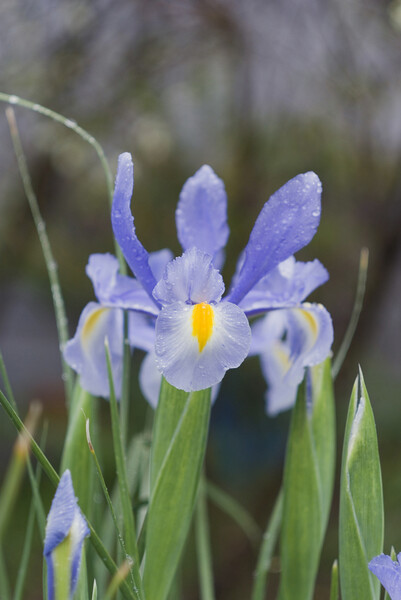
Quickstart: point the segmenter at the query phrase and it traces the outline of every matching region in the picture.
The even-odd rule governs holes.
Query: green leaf
[[[359,597],[368,600],[379,599],[380,584],[376,577],[368,570],[368,564],[371,559],[382,552],[384,524],[382,482],[375,423],[371,406],[361,370],[353,387],[347,419],[343,450],[341,476],[340,506],[339,555],[341,594],[343,600],[354,600]]]
[[[195,516],[195,534],[198,568],[200,584],[200,596],[201,600],[215,600],[212,560],[211,546],[207,505],[205,480],[202,478],[199,488]]]
[[[305,381],[300,388],[292,417],[285,464],[283,490],[283,514],[281,538],[281,550],[282,572],[279,593],[279,600],[308,600],[312,598],[322,544],[327,524],[332,495],[335,463],[335,415],[330,360],[308,370],[309,381]]]
[[[331,576],[330,596],[330,600],[339,600],[339,590],[338,569],[338,563],[337,559],[333,562]]]
[[[282,519],[283,501],[283,492],[281,488],[276,499],[263,539],[259,553],[256,570],[254,576],[254,582],[252,592],[252,600],[264,600],[270,566]]]
[[[70,408],[68,426],[62,455],[60,471],[62,473],[68,468],[71,472],[72,479],[75,493],[79,501],[80,507],[86,515],[90,516],[93,499],[94,470],[91,457],[88,449],[86,437],[86,418],[93,422],[96,401],[89,393],[82,389],[77,380]]]
[[[210,410],[210,389],[189,393],[184,404],[183,395],[167,383],[163,382],[157,410],[152,455],[151,479],[152,485],[146,532],[146,560],[144,574],[144,585],[146,598],[153,600],[166,600],[188,532],[194,508],[202,464],[206,447]]]
[[[108,340],[106,339],[105,346],[107,367],[109,380],[110,394],[110,409],[112,429],[114,454],[121,502],[123,522],[124,529],[123,533],[128,555],[132,558],[132,566],[131,570],[132,580],[132,584],[139,597],[143,597],[142,581],[139,570],[139,555],[137,546],[135,522],[128,482],[125,453],[124,452],[122,435],[114,386],[109,347]]]

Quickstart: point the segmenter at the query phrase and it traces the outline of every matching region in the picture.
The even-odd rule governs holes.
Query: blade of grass
[[[3,380],[4,385],[6,393],[9,399],[11,404],[16,412],[17,412],[17,407],[15,399],[10,382],[6,368],[1,351],[0,352],[0,374]]]
[[[280,529],[283,509],[283,490],[281,489],[278,495],[270,518],[264,535],[258,558],[252,594],[252,600],[264,600],[265,596],[265,591],[267,586],[268,574],[271,564],[272,557]]]
[[[36,512],[36,504],[34,496],[31,500],[27,524],[26,527],[26,532],[22,555],[20,560],[17,577],[13,600],[22,600],[29,561],[31,553],[33,537]],[[36,473],[34,477],[36,486],[38,488],[40,484],[41,475],[42,471],[37,464]],[[27,464],[31,467],[30,463]]]
[[[330,600],[339,600],[339,588],[338,567],[338,563],[337,559],[336,559],[333,564],[331,574],[330,598]]]
[[[199,486],[197,504],[195,514],[195,534],[197,554],[198,568],[199,576],[200,580],[201,600],[215,600],[213,576],[211,548],[207,507],[205,484],[204,477],[202,477]]]
[[[126,468],[126,464],[123,447],[117,403],[114,387],[113,378],[108,340],[106,339],[105,344],[105,348],[110,390],[109,401],[110,399],[110,408],[114,453],[116,464],[117,477],[119,485],[121,503],[122,507],[124,530],[124,537],[126,541],[126,548],[128,553],[132,558],[132,567],[131,571],[134,585],[138,591],[139,597],[143,597],[143,593],[142,582],[139,570],[139,557],[136,539],[136,531],[134,517],[128,483]]]
[[[350,346],[358,323],[363,304],[366,287],[367,274],[369,258],[369,252],[367,248],[361,248],[359,267],[356,294],[350,320],[342,342],[335,358],[333,361],[332,372],[333,380],[336,378],[344,361]]]
[[[10,419],[18,431],[22,431],[26,432],[29,438],[33,454],[34,454],[41,465],[44,471],[56,489],[59,481],[59,476],[39,446],[30,434],[17,414],[14,410],[4,393],[0,391],[0,403],[5,410]],[[102,541],[91,524],[87,517],[85,517],[89,528],[91,532],[90,541],[106,567],[112,575],[117,571],[117,566],[107,551]],[[138,595],[137,590],[131,590],[124,581],[120,587],[125,599],[141,600],[141,596]]]
[[[8,574],[8,570],[5,563],[3,548],[0,543],[0,597],[5,600],[10,600],[11,596],[10,586],[9,581]]]
[[[38,403],[32,403],[29,408],[26,420],[26,424],[23,431],[19,433],[18,437],[14,445],[10,461],[0,493],[0,541],[2,540],[7,526],[10,522],[10,517],[12,513],[16,499],[17,498],[25,471],[29,454],[31,434],[30,431],[34,430],[37,424],[41,411],[41,405]],[[26,434],[24,430],[30,433]]]
[[[244,507],[231,496],[223,490],[208,480],[206,487],[207,493],[211,501],[236,522],[244,532],[252,543],[257,542],[261,536],[261,531],[257,523]]]
[[[66,315],[64,302],[57,270],[57,264],[54,257],[46,231],[46,227],[41,214],[38,203],[32,184],[16,121],[15,114],[12,108],[8,107],[6,110],[6,115],[16,158],[26,197],[27,197],[30,208],[41,246],[49,278],[56,320],[61,356],[62,367],[67,403],[71,401],[73,391],[74,379],[74,373],[64,359],[62,351],[69,338],[68,329],[68,323]]]
[[[63,125],[77,134],[94,149],[99,159],[105,175],[108,195],[110,207],[111,207],[113,198],[113,180],[109,166],[103,150],[100,144],[94,137],[81,127],[74,121],[48,108],[36,103],[31,102],[18,96],[0,92],[0,101],[13,105],[23,107],[46,117]],[[120,269],[123,274],[126,273],[126,266],[120,248],[114,239],[115,251],[120,263]]]
[[[96,470],[101,487],[110,511],[113,521],[116,533],[124,555],[127,555],[127,553],[124,540],[120,531],[117,518],[103,475],[95,450],[91,440],[89,427],[90,423],[89,418],[86,421],[86,433],[88,445],[91,454],[93,458]]]

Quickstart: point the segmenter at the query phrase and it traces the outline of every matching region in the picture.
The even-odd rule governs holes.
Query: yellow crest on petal
[[[99,320],[102,315],[110,309],[103,307],[93,311],[86,320],[82,330],[81,336],[84,343],[88,342],[92,333],[93,333]]]
[[[210,338],[213,330],[214,316],[214,310],[210,304],[203,302],[198,304],[194,305],[192,312],[192,335],[198,338],[199,352],[202,352],[206,344]]]

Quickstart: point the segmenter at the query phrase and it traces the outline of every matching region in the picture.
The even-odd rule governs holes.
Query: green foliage
[[[375,556],[382,552],[384,524],[382,482],[375,423],[371,406],[361,371],[353,387],[347,419],[343,450],[341,474],[339,548],[340,579],[342,600],[351,600],[361,598],[368,600],[378,600],[380,593],[380,585],[378,580],[368,569],[368,562]]]
[[[164,600],[167,596],[178,565],[193,513],[199,481],[206,445],[210,411],[210,389],[190,393],[185,401],[183,395],[163,381],[157,410],[151,462],[151,492],[146,534],[146,560],[144,574],[144,585],[146,598],[153,600]]]
[[[292,417],[284,474],[284,492],[281,549],[282,573],[279,594],[280,600],[308,600],[312,598],[322,544],[326,528],[331,502],[334,476],[335,456],[335,416],[330,361],[321,364],[309,370],[310,384],[305,380],[300,388]]]

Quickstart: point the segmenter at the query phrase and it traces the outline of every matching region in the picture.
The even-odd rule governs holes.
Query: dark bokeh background
[[[114,173],[119,152],[131,151],[135,164],[134,208],[138,233],[148,251],[167,246],[179,253],[173,215],[181,185],[204,163],[209,163],[225,182],[229,199],[230,238],[224,275],[227,283],[258,212],[271,193],[300,171],[315,170],[324,187],[322,222],[314,241],[298,255],[306,261],[318,256],[332,274],[329,283],[313,295],[331,311],[335,328],[334,353],[338,349],[352,309],[361,246],[370,248],[370,268],[364,309],[351,351],[336,383],[340,452],[346,407],[359,362],[362,366],[376,417],[383,468],[386,515],[386,550],[392,544],[401,549],[401,369],[401,2],[346,0],[317,1],[235,0],[149,1],[3,0],[0,7],[0,89],[45,105],[77,121],[101,142]],[[21,409],[33,398],[42,399],[50,426],[49,450],[56,462],[61,448],[56,444],[64,427],[63,389],[51,298],[41,252],[17,170],[4,112],[0,112],[0,344]],[[90,252],[113,251],[104,175],[94,151],[71,131],[27,110],[15,108],[33,180],[57,262],[73,333],[81,309],[94,295],[83,270]],[[226,378],[212,418],[208,467],[210,477],[248,506],[263,527],[280,483],[288,414],[273,420],[264,415],[263,401],[264,385],[256,359]],[[218,599],[247,598],[255,553],[241,532],[226,518],[212,510]],[[337,556],[337,496],[322,565],[317,598],[325,598],[331,561]],[[7,462],[14,433],[4,416],[0,421],[2,467]],[[187,580],[185,598],[196,599],[196,574]],[[13,541],[14,553],[18,556],[22,534]],[[32,584],[29,598],[41,597]],[[24,527],[24,505],[20,505],[22,532]]]

